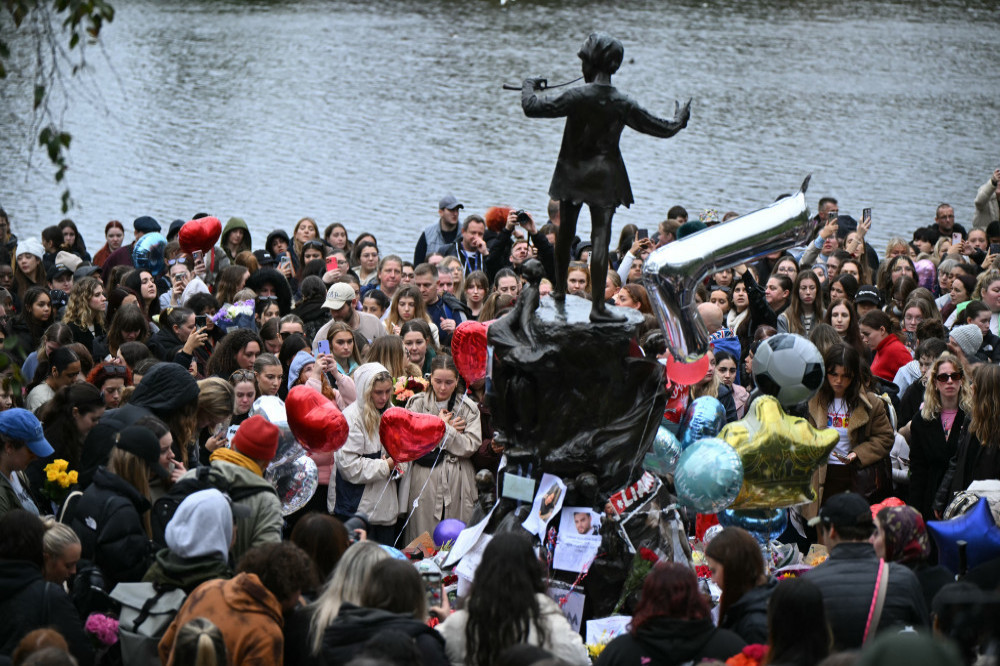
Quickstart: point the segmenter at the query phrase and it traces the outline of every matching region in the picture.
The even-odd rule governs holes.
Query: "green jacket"
[[[24,508],[9,480],[0,472],[0,518],[4,517],[11,510]]]

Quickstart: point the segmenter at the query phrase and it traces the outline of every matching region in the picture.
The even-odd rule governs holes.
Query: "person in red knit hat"
[[[264,471],[276,454],[279,438],[279,428],[260,415],[254,415],[241,423],[231,442],[231,448],[221,447],[213,451],[209,459],[211,467],[229,483],[230,492],[236,503],[247,506],[250,510],[250,516],[236,519],[236,540],[232,549],[233,557],[238,561],[249,549],[263,544],[280,542],[283,521],[280,502],[273,486],[263,478]],[[197,475],[197,470],[191,470],[184,477]]]

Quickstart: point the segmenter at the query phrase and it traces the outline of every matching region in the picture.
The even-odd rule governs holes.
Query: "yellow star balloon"
[[[718,436],[737,450],[744,467],[744,481],[738,497],[729,508],[736,510],[787,507],[815,501],[816,496],[812,483],[813,472],[825,462],[838,441],[838,431],[829,428],[817,429],[804,419],[786,414],[776,398],[769,396],[760,396],[750,405],[750,413],[742,420],[728,424]]]

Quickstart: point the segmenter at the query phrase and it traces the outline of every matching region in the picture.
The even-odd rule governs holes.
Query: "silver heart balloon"
[[[305,454],[298,458],[285,461],[279,465],[270,465],[264,477],[274,486],[282,506],[282,515],[288,516],[306,505],[315,493],[318,486],[318,469],[314,461]]]

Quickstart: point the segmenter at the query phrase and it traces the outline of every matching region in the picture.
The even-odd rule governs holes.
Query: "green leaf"
[[[44,85],[36,85],[34,89],[34,109],[38,109],[45,97],[45,92],[46,90]]]

